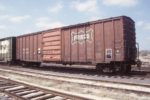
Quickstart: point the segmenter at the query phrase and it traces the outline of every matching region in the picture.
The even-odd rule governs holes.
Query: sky
[[[150,50],[150,10],[150,0],[0,0],[0,38],[2,38],[12,36],[16,36],[24,34],[53,28],[63,26],[75,24],[90,21],[118,16],[125,15],[130,17],[135,21],[136,27],[136,39],[137,41],[140,45],[140,50]]]

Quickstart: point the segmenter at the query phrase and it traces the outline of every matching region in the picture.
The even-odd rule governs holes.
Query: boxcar
[[[15,63],[16,59],[16,38],[14,37],[8,37],[6,38],[0,39],[0,62],[2,63],[6,63],[10,64],[11,63]]]
[[[116,17],[100,20],[84,23],[73,25],[68,26],[43,32],[42,39],[42,44],[43,42],[42,48],[43,52],[42,57],[42,62],[46,62],[61,63],[65,65],[67,64],[71,65],[76,64],[91,65],[95,65],[98,70],[103,71],[122,71],[129,72],[131,69],[131,65],[137,64],[136,63],[136,45],[135,30],[135,26],[134,21],[130,18],[126,16],[119,16],[121,17]]]
[[[21,63],[22,65],[23,63],[23,66],[31,65],[35,64],[33,65],[40,65],[41,61],[41,43],[42,45],[41,36],[41,32],[35,32],[37,33],[32,33],[23,35],[16,37],[16,57],[17,61]]]

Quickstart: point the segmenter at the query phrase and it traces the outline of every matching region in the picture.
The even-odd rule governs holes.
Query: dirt
[[[16,100],[13,98],[8,96],[7,94],[0,92],[0,100]]]
[[[45,78],[46,79],[40,78],[39,78],[29,75],[30,76],[24,75],[16,74],[9,72],[4,72],[0,71],[0,76],[3,76],[13,79],[26,82],[31,83],[49,88],[57,89],[73,93],[77,93],[82,95],[86,95],[90,97],[96,98],[100,98],[102,99],[101,100],[145,100],[149,100],[150,96],[148,95],[139,95],[131,92],[127,92],[122,90],[117,90],[108,88],[96,87],[83,84],[67,82],[63,81],[59,80],[61,81],[55,80],[49,80]],[[101,99],[97,99],[98,100],[99,100]]]

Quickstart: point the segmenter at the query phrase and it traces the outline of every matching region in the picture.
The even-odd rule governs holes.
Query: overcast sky
[[[0,0],[0,38],[11,36],[25,34],[23,33],[33,32],[41,30],[67,25],[79,23],[93,20],[107,18],[117,16],[125,15],[130,17],[135,21],[136,25],[137,40],[140,44],[140,49],[143,50],[145,49],[150,50],[150,0]]]

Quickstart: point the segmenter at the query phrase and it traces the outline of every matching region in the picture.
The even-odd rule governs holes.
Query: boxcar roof
[[[33,35],[41,34],[48,31],[53,31],[54,30],[61,29],[60,26],[59,28],[49,29],[40,31],[28,33],[17,36],[18,37],[22,37],[26,36]]]
[[[120,16],[116,17],[112,17],[103,19],[100,19],[95,21],[91,21],[83,23],[76,24],[62,27],[62,29],[64,29],[73,27],[78,26],[82,26],[96,23],[100,22],[111,21],[112,20],[125,18],[130,19],[134,24],[134,22],[130,17],[126,16]]]
[[[117,19],[126,18],[131,20],[131,22],[132,20],[134,24],[134,22],[130,17],[126,16],[119,16],[117,17],[113,17],[102,19],[97,20],[95,21],[91,21],[83,23],[82,23],[71,25],[59,27],[57,28],[49,29],[41,31],[34,32],[21,35],[20,35],[16,37],[20,37],[32,35],[41,34],[45,32],[50,31],[61,29],[65,29],[78,26],[82,26],[91,24],[95,23],[108,21]]]

